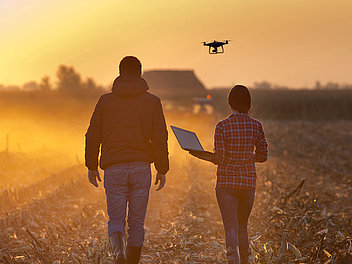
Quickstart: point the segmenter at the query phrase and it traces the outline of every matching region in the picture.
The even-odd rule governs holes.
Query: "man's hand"
[[[98,187],[98,184],[96,179],[97,179],[101,182],[102,181],[99,174],[98,170],[88,170],[88,176],[89,182],[95,186],[96,187]]]
[[[165,185],[166,181],[166,175],[157,173],[156,178],[155,185],[159,184],[157,183],[160,182],[160,183],[157,189],[155,190],[157,191],[161,190]]]

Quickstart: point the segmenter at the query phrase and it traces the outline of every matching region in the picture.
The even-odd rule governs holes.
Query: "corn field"
[[[352,263],[352,147],[352,122],[262,121],[269,144],[269,161],[257,166],[258,177],[255,203],[249,222],[251,263]],[[0,219],[0,263],[112,263],[107,233],[107,218],[104,188],[101,182],[98,189],[89,184],[86,169],[79,157],[75,164],[60,166],[56,163],[35,159],[26,153],[0,153],[1,168]],[[145,245],[143,249],[141,263],[226,263],[223,227],[215,196],[216,167],[209,163],[195,159],[179,148],[171,132],[169,138],[171,168],[167,176],[167,186],[158,193],[152,186],[145,225],[146,233]],[[168,122],[196,131],[206,149],[212,149],[215,120],[188,116],[177,117],[171,114],[166,116]]]

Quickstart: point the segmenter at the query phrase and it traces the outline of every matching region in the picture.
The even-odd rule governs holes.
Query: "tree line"
[[[43,76],[39,82],[33,81],[26,82],[22,86],[18,85],[4,85],[0,84],[0,90],[13,91],[52,91],[56,90],[60,92],[67,93],[91,92],[98,92],[104,89],[103,86],[97,84],[93,78],[86,78],[84,81],[81,76],[72,66],[60,65],[57,70],[56,75],[56,80],[54,83],[49,76]]]
[[[320,81],[316,81],[314,87],[312,87],[312,89],[319,90],[343,90],[352,89],[352,84],[341,84],[334,82],[327,82],[326,84],[322,84]],[[267,81],[264,81],[260,82],[255,82],[252,88],[258,90],[287,90],[291,89],[290,87],[286,86],[273,84]],[[307,89],[307,87],[303,87],[300,89]]]
[[[97,84],[93,78],[86,78],[84,81],[81,76],[72,66],[60,65],[57,70],[56,75],[57,80],[54,83],[49,76],[43,76],[39,82],[33,81],[26,82],[22,86],[18,85],[7,85],[0,84],[0,91],[51,91],[56,90],[65,93],[95,92],[100,92],[104,90],[103,86]],[[352,89],[352,84],[341,84],[334,82],[327,82],[326,84],[322,84],[320,81],[316,81],[315,85],[312,88],[316,90],[348,90]],[[288,90],[292,88],[286,86],[273,84],[267,81],[262,81],[260,82],[255,82],[251,88],[258,90]],[[303,87],[300,89],[307,89],[307,87]]]

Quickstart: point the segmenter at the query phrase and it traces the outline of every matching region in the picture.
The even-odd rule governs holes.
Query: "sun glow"
[[[352,7],[352,2],[347,0],[339,1],[339,5],[330,1],[309,2],[301,0],[292,2],[284,2],[276,0],[264,1],[219,1],[215,8],[212,1],[134,1],[114,1],[110,0],[94,1],[46,1],[42,0],[17,2],[8,0],[0,2],[0,25],[1,31],[0,54],[0,83],[9,84],[19,84],[33,79],[38,80],[44,75],[48,74],[54,76],[58,65],[65,64],[72,65],[85,75],[95,78],[99,83],[108,84],[117,75],[117,63],[124,56],[129,54],[138,56],[142,61],[145,69],[176,68],[193,68],[208,87],[230,85],[234,82],[249,83],[256,81],[267,80],[277,83],[298,86],[314,83],[318,79],[325,81],[352,82],[349,70],[351,66],[352,24],[349,11]],[[225,54],[210,57],[201,45],[201,41],[231,39],[231,44],[227,46]]]

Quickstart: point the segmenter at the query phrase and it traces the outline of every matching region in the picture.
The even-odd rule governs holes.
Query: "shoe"
[[[114,232],[110,237],[110,242],[112,249],[112,254],[114,258],[114,263],[117,264],[124,264],[126,263],[125,244],[125,234],[124,234],[120,232]]]
[[[142,248],[143,247],[127,246],[127,251],[126,253],[127,259],[126,263],[129,264],[138,264],[140,259]]]

